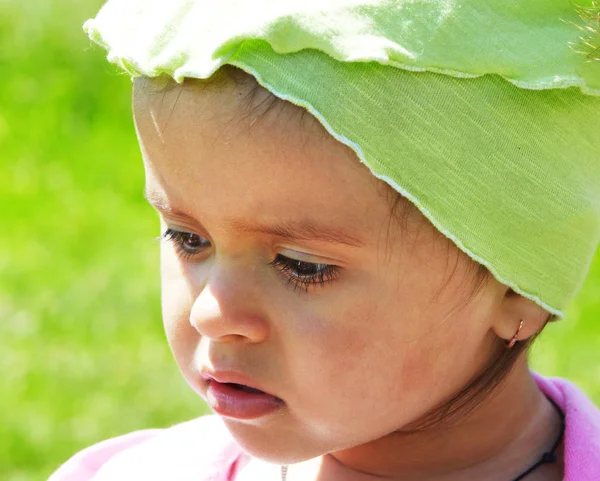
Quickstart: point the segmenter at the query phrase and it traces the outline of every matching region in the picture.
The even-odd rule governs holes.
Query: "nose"
[[[259,343],[265,341],[269,336],[269,323],[258,310],[257,295],[248,281],[241,281],[239,276],[214,271],[195,299],[190,314],[190,323],[197,331],[202,336],[218,342],[240,342]]]

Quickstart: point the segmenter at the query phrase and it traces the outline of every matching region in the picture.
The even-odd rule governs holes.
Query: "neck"
[[[516,365],[500,388],[482,404],[451,426],[444,426],[416,432],[396,432],[366,444],[326,455],[321,462],[319,480],[338,479],[357,481],[383,478],[398,481],[405,481],[417,479],[424,481],[457,481],[479,479],[507,481],[514,478],[537,461],[542,453],[550,449],[560,431],[560,417],[551,404],[538,388],[529,371],[525,358]]]

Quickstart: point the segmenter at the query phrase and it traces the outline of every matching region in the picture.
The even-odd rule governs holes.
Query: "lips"
[[[238,373],[224,372],[209,373],[203,372],[202,376],[206,382],[206,400],[213,411],[222,416],[240,420],[251,420],[266,416],[280,409],[284,404],[283,400],[256,387],[252,381],[246,380],[245,376]]]
[[[246,385],[234,383],[223,383],[230,386],[235,389],[246,392],[250,393],[261,394],[267,394],[260,390]]]
[[[225,385],[230,385],[233,389],[237,389],[246,392],[260,393],[269,395],[276,397],[264,389],[249,377],[237,371],[230,371],[220,370],[212,371],[202,370],[201,373],[202,378],[208,381],[212,380]]]

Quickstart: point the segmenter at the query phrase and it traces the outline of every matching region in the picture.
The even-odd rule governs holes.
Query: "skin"
[[[390,214],[390,190],[358,162],[353,152],[330,137],[314,119],[290,104],[280,104],[263,116],[248,115],[248,104],[261,105],[270,95],[262,90],[248,99],[254,83],[238,73],[211,82],[187,81],[184,86],[161,90],[155,81],[137,80],[134,87],[134,115],[145,166],[147,198],[160,214],[162,228],[192,234],[193,254],[185,259],[179,255],[176,241],[164,241],[161,248],[162,301],[165,330],[171,349],[185,379],[202,396],[206,395],[199,373],[203,368],[240,370],[264,390],[285,401],[276,414],[249,421],[224,419],[229,430],[251,457],[237,479],[279,479],[277,464],[291,464],[287,480],[369,480],[373,479],[454,481],[479,479],[508,481],[529,467],[551,446],[559,430],[559,417],[532,379],[523,356],[497,392],[460,419],[415,432],[408,429],[482,372],[493,353],[514,334],[521,318],[525,321],[518,339],[525,339],[543,328],[549,314],[490,277],[478,292],[472,293],[477,266],[407,203],[401,204],[403,222],[397,222]],[[279,255],[307,263],[338,266],[336,275],[304,290],[293,286],[294,273],[269,264]],[[343,232],[357,245],[258,231],[260,227],[305,222]],[[527,480],[561,480],[562,462],[539,470]]]

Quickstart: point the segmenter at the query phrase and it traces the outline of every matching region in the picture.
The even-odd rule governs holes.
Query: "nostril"
[[[192,327],[203,337],[223,343],[236,342],[236,343],[243,342],[257,343],[266,340],[269,336],[270,329],[268,323],[265,319],[252,316],[238,315],[233,314],[212,317],[200,314],[198,311],[193,311],[190,317],[189,321]]]
[[[249,338],[243,335],[237,334],[228,334],[230,335],[226,335],[219,338],[218,341],[223,343],[234,342],[245,342],[249,340]]]

